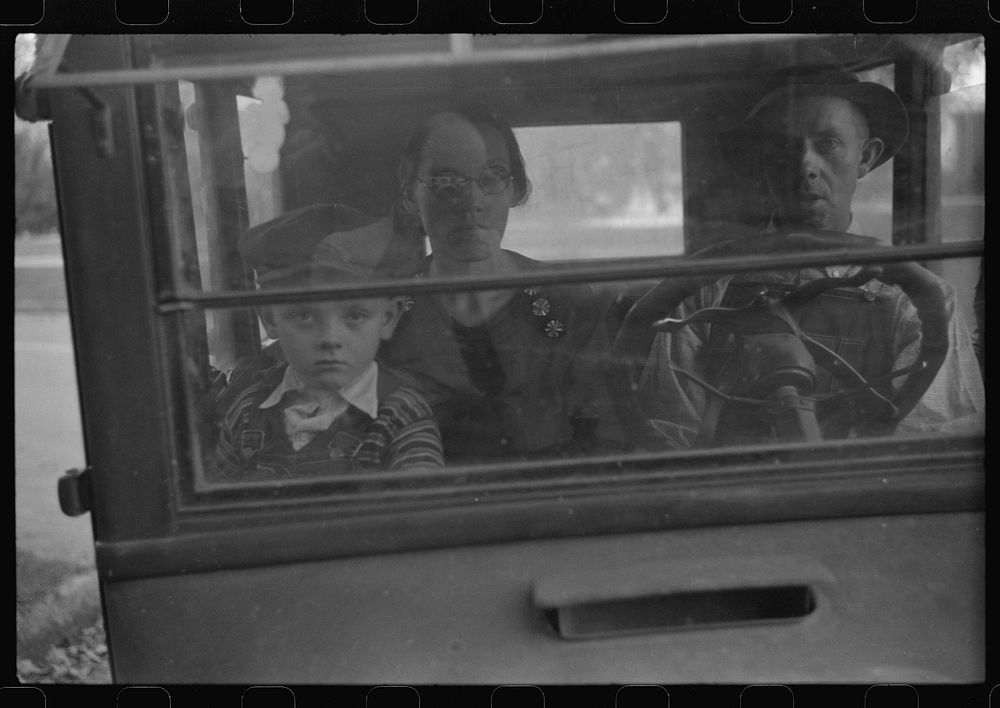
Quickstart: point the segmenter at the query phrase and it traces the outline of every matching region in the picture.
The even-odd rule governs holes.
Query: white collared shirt
[[[328,429],[336,419],[345,413],[350,406],[357,408],[373,419],[377,416],[378,408],[377,390],[378,374],[378,364],[373,361],[355,380],[338,391],[330,391],[308,387],[291,366],[287,366],[282,380],[272,393],[258,406],[262,409],[271,408],[283,402],[286,406],[282,409],[286,434],[294,450],[298,450],[305,446],[318,434]]]

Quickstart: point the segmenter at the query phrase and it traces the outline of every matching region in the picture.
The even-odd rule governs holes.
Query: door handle
[[[537,579],[532,590],[532,601],[558,636],[565,639],[584,639],[642,633],[714,628],[734,625],[784,623],[807,617],[832,596],[834,578],[831,572],[811,558],[755,556],[688,561],[647,562],[593,570],[579,570]]]

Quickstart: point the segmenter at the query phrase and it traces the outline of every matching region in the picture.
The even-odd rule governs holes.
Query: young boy
[[[261,307],[260,318],[269,337],[277,340],[284,362],[263,354],[236,362],[214,404],[222,414],[210,478],[237,481],[286,478],[364,471],[440,467],[443,463],[440,436],[429,405],[407,377],[375,362],[380,343],[390,338],[403,310],[402,298],[385,296],[269,305]],[[391,277],[389,236],[376,223],[354,228],[354,215],[345,215],[343,208],[319,205],[294,212],[253,228],[241,237],[240,252],[255,269],[260,288],[290,287]]]

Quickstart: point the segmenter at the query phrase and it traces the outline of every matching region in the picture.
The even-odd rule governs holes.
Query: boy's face
[[[283,352],[289,364],[307,385],[314,388],[333,391],[343,388],[359,377],[374,359],[381,341],[391,337],[402,310],[401,300],[385,297],[324,302],[299,303],[269,306],[262,311],[262,319],[269,337],[279,340]]]

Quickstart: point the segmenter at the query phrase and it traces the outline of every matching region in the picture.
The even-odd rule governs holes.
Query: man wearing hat
[[[671,313],[671,319],[683,320],[706,308],[744,308],[763,292],[786,294],[813,280],[828,279],[835,288],[793,310],[797,328],[837,353],[843,362],[856,369],[867,380],[881,382],[863,395],[840,397],[840,404],[816,411],[823,438],[853,437],[893,432],[983,431],[985,393],[969,336],[949,285],[914,264],[906,264],[922,281],[943,291],[942,318],[949,340],[940,346],[943,363],[934,379],[922,373],[929,386],[909,412],[883,413],[877,424],[868,414],[893,398],[907,377],[890,375],[914,363],[921,348],[921,320],[913,304],[897,285],[869,278],[857,267],[844,266],[728,276],[686,291],[696,293],[677,305],[684,290],[669,279],[639,300],[622,331],[648,331],[652,321]],[[836,65],[811,65],[777,73],[743,122],[725,136],[724,148],[736,165],[748,166],[762,176],[775,207],[766,233],[709,249],[722,256],[808,248],[830,249],[875,246],[875,239],[859,235],[852,216],[852,200],[858,181],[892,157],[907,138],[908,120],[904,106],[894,92],[880,84],[862,81]],[[764,442],[773,434],[772,424],[756,409],[727,403],[704,384],[730,395],[750,395],[743,385],[737,329],[703,322],[657,334],[637,387],[643,413],[671,445],[680,447],[728,442]],[[828,372],[818,370],[814,394],[824,395],[842,390]]]
[[[800,67],[779,72],[772,77],[762,99],[753,107],[744,121],[726,135],[723,143],[734,167],[761,173],[775,206],[774,225],[785,230],[806,228],[847,232],[853,223],[851,205],[857,181],[890,159],[901,147],[908,135],[908,120],[905,107],[893,91],[878,83],[859,81],[855,75],[832,65]]]
[[[226,481],[275,479],[376,470],[393,470],[438,467],[443,464],[439,431],[429,405],[409,378],[375,362],[380,343],[390,338],[402,312],[402,298],[383,296],[265,305],[259,314],[268,336],[277,341],[278,357],[258,356],[237,363],[216,399],[216,409],[222,409],[211,477]],[[291,288],[392,278],[392,235],[357,212],[335,205],[317,205],[301,209],[250,229],[241,237],[240,252],[254,268],[260,288]]]

